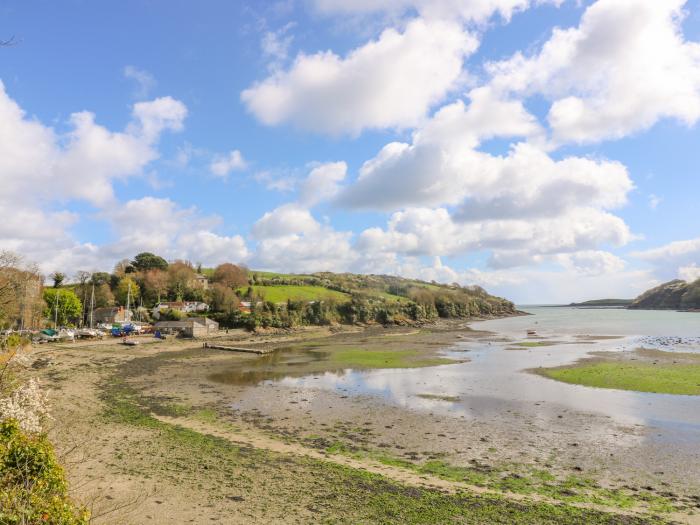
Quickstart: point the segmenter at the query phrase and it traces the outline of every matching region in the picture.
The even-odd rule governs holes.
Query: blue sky
[[[0,1],[0,39],[14,38],[14,45],[0,49],[0,178],[5,188],[0,205],[7,219],[0,229],[0,248],[18,251],[45,270],[108,269],[118,260],[144,250],[211,265],[232,260],[259,269],[388,273],[482,286],[520,302],[563,302],[614,295],[630,297],[668,278],[700,278],[700,224],[697,220],[700,95],[700,7],[699,1],[603,0],[584,2],[553,0],[396,0],[390,1],[291,0],[276,2],[183,1],[67,2]]]

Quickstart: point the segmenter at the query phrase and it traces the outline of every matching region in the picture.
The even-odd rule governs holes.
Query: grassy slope
[[[276,303],[286,302],[288,299],[305,301],[326,300],[332,299],[340,302],[344,302],[350,299],[349,295],[344,293],[318,286],[277,285],[271,286],[261,286],[257,285],[253,286],[254,292],[258,295],[264,296],[264,300]],[[239,290],[244,293],[248,288],[245,287]]]
[[[585,362],[568,367],[541,370],[539,372],[548,377],[561,381],[569,383],[595,387],[639,391],[644,392],[691,395],[700,395],[700,364],[655,364],[647,362],[622,362]]]

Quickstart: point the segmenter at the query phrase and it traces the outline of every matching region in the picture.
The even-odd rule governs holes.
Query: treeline
[[[135,256],[133,260],[126,259],[117,263],[112,273],[100,272],[78,272],[72,290],[83,306],[84,317],[86,318],[91,307],[125,306],[128,300],[132,308],[138,311],[139,319],[150,320],[150,309],[161,302],[184,301],[199,301],[210,305],[211,309],[218,312],[229,313],[237,309],[240,301],[235,291],[237,288],[248,284],[248,271],[244,266],[227,263],[222,264],[213,269],[205,270],[189,261],[179,260],[170,263],[160,256],[148,252],[144,252]],[[54,285],[58,284],[54,275]],[[202,275],[204,270],[209,275]]]
[[[215,268],[206,270],[188,261],[177,260],[169,263],[164,258],[148,252],[139,253],[133,260],[126,259],[117,263],[112,272],[97,272],[79,271],[72,277],[57,271],[49,276],[53,286],[44,288],[44,279],[34,265],[25,264],[18,255],[7,252],[0,252],[0,327],[38,327],[45,319],[60,326],[88,324],[90,310],[98,308],[129,305],[132,310],[136,310],[140,319],[149,321],[151,309],[161,301],[200,301],[209,304],[214,311],[229,313],[238,308],[240,300],[235,290],[248,284],[248,271],[244,266],[226,263]]]

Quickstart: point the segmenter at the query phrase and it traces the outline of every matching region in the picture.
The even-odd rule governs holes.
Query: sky
[[[66,1],[0,0],[0,53],[0,249],[11,250],[38,264],[42,271],[110,270],[117,261],[143,251],[211,266],[230,260],[254,269],[292,272],[341,271],[398,275],[450,283],[476,284],[521,304],[561,303],[606,297],[630,298],[663,281],[700,278],[700,0],[374,0],[190,1],[180,0]]]

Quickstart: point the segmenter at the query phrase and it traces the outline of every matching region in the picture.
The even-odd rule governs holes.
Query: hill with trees
[[[636,298],[629,307],[632,309],[662,309],[685,310],[700,310],[700,279],[690,283],[682,280],[673,280],[660,285],[645,292]]]
[[[573,307],[592,308],[619,307],[626,307],[633,303],[633,299],[619,299],[609,298],[607,299],[602,299],[592,300],[581,302],[575,303],[571,303],[567,306]]]
[[[250,315],[244,321],[248,327],[261,326],[285,327],[306,324],[355,323],[405,324],[427,322],[442,318],[459,318],[464,319],[487,316],[502,316],[517,313],[513,303],[505,299],[490,295],[480,287],[474,286],[463,287],[457,284],[446,285],[402,278],[396,276],[322,272],[307,275],[260,272],[250,272],[249,285],[245,290],[238,290],[243,300],[249,300],[253,308]]]
[[[20,269],[16,259],[9,254],[4,255],[6,261],[0,271],[0,325],[19,326],[19,306],[27,302],[27,280],[34,279],[38,304],[32,309],[44,312],[45,324],[70,325],[87,325],[91,308],[131,305],[140,320],[149,321],[155,306],[163,302],[197,301],[206,303],[211,307],[207,315],[219,321],[222,327],[245,327],[251,329],[262,327],[288,328],[297,326],[327,324],[404,324],[428,322],[441,318],[467,318],[510,315],[516,312],[513,302],[489,294],[479,286],[461,286],[455,283],[449,285],[384,275],[365,275],[346,273],[287,274],[249,270],[243,265],[224,263],[214,268],[203,268],[188,261],[177,260],[169,262],[156,254],[145,252],[116,263],[112,272],[77,271],[73,277],[56,272],[50,277],[54,285],[41,291],[42,278],[33,270]]]

